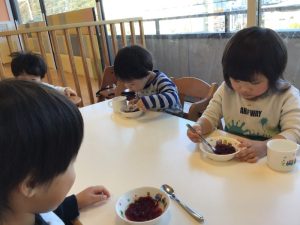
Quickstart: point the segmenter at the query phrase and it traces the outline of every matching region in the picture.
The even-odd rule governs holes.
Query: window
[[[49,15],[57,14],[70,11],[77,10],[85,8],[96,7],[96,5],[95,0],[43,0],[44,6],[45,4],[46,13],[47,17]],[[42,21],[44,20],[43,18],[39,0],[15,0],[14,2],[16,6],[19,16],[20,20],[20,24],[24,24],[26,23]]]
[[[145,34],[172,34],[195,33],[225,32],[238,30],[242,28],[246,27],[246,18],[247,0],[175,0],[154,0],[150,1],[130,0],[125,1],[121,0],[103,0],[103,3],[106,19],[113,19],[133,17],[142,17],[145,21],[145,27],[144,25]]]
[[[299,30],[300,28],[300,2],[297,0],[262,0],[261,5],[261,18],[260,22],[262,27],[267,27],[279,31],[277,30],[282,31]]]
[[[18,0],[14,3],[16,3],[17,9],[19,11],[20,21],[18,21],[22,24],[29,23],[27,22],[32,22],[43,21],[43,18],[40,6],[39,0],[30,0],[32,1],[24,0]]]
[[[47,15],[51,15],[55,14],[62,13],[70,11],[77,10],[85,8],[95,7],[96,5],[95,0],[52,0],[44,0],[45,7],[46,9]]]

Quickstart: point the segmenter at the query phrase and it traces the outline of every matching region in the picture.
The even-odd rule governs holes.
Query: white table
[[[148,112],[138,119],[126,119],[112,113],[112,109],[107,106],[107,101],[86,107],[81,109],[85,123],[85,133],[84,140],[75,164],[77,175],[76,181],[70,193],[76,193],[89,185],[102,184],[106,186],[112,194],[107,203],[100,206],[95,206],[83,211],[79,219],[85,225],[94,225],[98,224],[109,225],[114,224],[118,225],[123,223],[117,218],[115,211],[115,204],[119,196],[131,189],[143,186],[154,186],[159,187],[165,183],[173,186],[178,197],[205,217],[205,225],[300,225],[300,184],[299,161],[296,169],[289,173],[279,173],[271,170],[266,164],[266,158],[261,159],[258,163],[252,164],[234,161],[226,162],[215,162],[206,158],[201,154],[196,145],[187,138],[185,124],[189,121],[163,113]],[[185,225],[198,223],[173,201],[170,208],[161,225]]]

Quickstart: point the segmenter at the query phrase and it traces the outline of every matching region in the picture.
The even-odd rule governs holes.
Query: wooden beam
[[[248,0],[248,7],[247,12],[248,10],[247,17],[247,27],[257,26],[258,25],[257,14],[257,8],[258,4],[257,0]]]

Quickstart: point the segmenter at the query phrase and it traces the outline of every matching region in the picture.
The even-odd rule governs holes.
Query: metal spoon
[[[200,137],[204,144],[205,143],[214,154],[216,151],[215,147],[213,147],[210,143],[206,141],[206,139],[195,130],[190,124],[186,124],[186,125],[188,128],[189,129],[195,133]]]
[[[193,210],[189,207],[183,203],[175,196],[174,189],[170,186],[166,184],[164,184],[160,187],[170,196],[170,198],[174,200],[188,213],[195,219],[199,222],[204,222],[204,217],[198,213]]]

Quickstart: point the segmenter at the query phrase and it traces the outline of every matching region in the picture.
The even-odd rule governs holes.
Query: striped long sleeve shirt
[[[180,102],[176,85],[173,83],[167,75],[157,70],[152,71],[156,74],[155,78],[151,82],[147,84],[142,91],[137,92],[137,96],[142,100],[146,108],[161,111],[166,111],[177,113],[182,111],[182,108]]]

